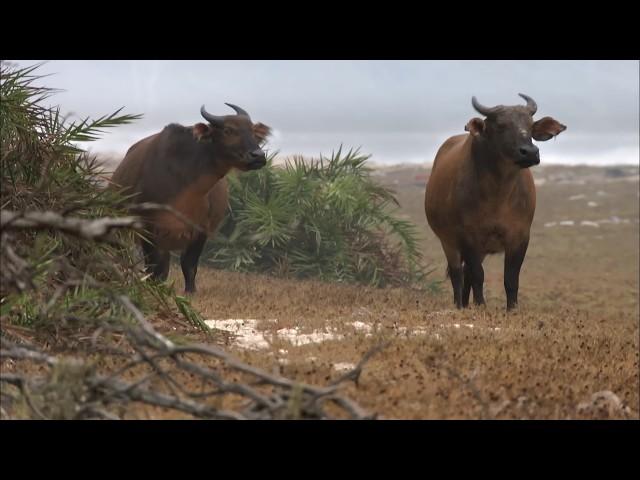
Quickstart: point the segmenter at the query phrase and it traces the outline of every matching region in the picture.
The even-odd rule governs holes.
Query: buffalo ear
[[[563,132],[567,127],[551,117],[546,116],[533,123],[532,134],[533,138],[538,141],[546,141]]]
[[[465,127],[465,131],[469,131],[471,135],[476,136],[480,135],[484,130],[484,122],[482,119],[475,117],[468,121]]]
[[[192,130],[194,139],[197,141],[208,141],[211,139],[212,133],[211,127],[203,123],[198,123],[193,126]]]
[[[271,128],[263,123],[257,123],[253,125],[253,133],[256,140],[259,145],[263,144],[268,138],[271,134]]]

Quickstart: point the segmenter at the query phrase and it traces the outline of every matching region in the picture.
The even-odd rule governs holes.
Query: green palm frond
[[[121,206],[126,200],[120,192],[103,188],[100,165],[96,157],[88,155],[76,143],[97,140],[105,130],[138,120],[142,115],[121,114],[121,109],[93,120],[88,118],[77,122],[68,122],[60,107],[48,105],[51,95],[60,91],[38,85],[45,76],[37,74],[38,65],[22,68],[15,68],[0,61],[0,163],[2,208],[15,211],[42,210],[88,219],[127,215]],[[25,260],[33,277],[34,290],[16,291],[3,281],[0,296],[3,317],[26,326],[60,328],[59,319],[72,318],[76,321],[108,320],[128,315],[114,298],[119,294],[127,295],[143,310],[165,311],[170,308],[189,313],[184,303],[174,305],[168,300],[175,295],[171,288],[141,279],[134,247],[135,232],[116,232],[113,237],[120,245],[88,242],[53,230],[14,232],[6,236],[13,244],[17,255]],[[73,279],[72,287],[65,283]]]
[[[413,224],[397,216],[397,202],[393,191],[375,182],[367,165],[368,156],[355,149],[346,150],[341,146],[328,157],[321,155],[316,160],[293,156],[277,167],[272,164],[276,154],[270,154],[267,166],[258,171],[244,173],[230,178],[230,211],[216,237],[207,244],[204,255],[214,266],[241,271],[250,271],[342,282],[381,286],[391,283],[422,283],[426,275],[418,247],[418,230]]]

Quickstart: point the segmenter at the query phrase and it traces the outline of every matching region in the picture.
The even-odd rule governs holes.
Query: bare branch
[[[142,229],[142,223],[138,217],[125,217],[115,218],[105,217],[94,220],[64,217],[54,212],[17,212],[2,210],[0,214],[0,227],[4,230],[24,230],[55,229],[85,239],[112,243],[116,243],[107,237],[112,229]]]
[[[75,418],[121,418],[108,409],[110,405],[127,405],[133,401],[178,411],[197,418],[226,419],[326,418],[330,418],[321,406],[329,400],[342,409],[348,418],[359,419],[376,418],[353,401],[337,394],[338,384],[320,387],[297,382],[243,363],[218,347],[207,345],[191,345],[177,346],[155,330],[128,298],[120,297],[121,301],[134,315],[139,324],[122,327],[132,352],[128,362],[111,374],[102,374],[91,368],[85,368],[86,363],[72,358],[61,358],[38,351],[34,348],[18,346],[6,339],[1,339],[0,359],[8,359],[40,362],[59,369],[70,365],[83,372],[83,390],[90,393],[75,409]],[[0,381],[16,385],[25,398],[28,406],[38,418],[46,418],[46,412],[39,405],[43,403],[42,394],[51,377],[29,379],[13,374],[2,374]],[[246,381],[226,381],[220,372],[187,358],[192,355],[219,360],[226,367],[253,378]],[[234,395],[244,398],[247,403],[241,411],[217,409],[206,401],[221,395]],[[185,389],[180,379],[194,375],[202,380],[203,386],[211,385],[207,392],[193,393]],[[342,381],[359,374],[365,362],[385,345],[381,345],[368,352],[351,374],[343,377]],[[160,378],[171,392],[167,393],[149,385],[149,380],[155,377]],[[132,380],[128,373],[146,367],[146,373]],[[111,328],[102,326],[98,332],[107,332]]]
[[[0,242],[3,260],[1,272],[3,285],[6,284],[14,286],[17,291],[21,292],[34,287],[29,270],[29,266],[27,262],[15,253],[8,240],[6,235],[3,231]]]
[[[187,225],[193,228],[197,231],[205,234],[209,233],[199,225],[193,222],[179,211],[168,205],[149,202],[144,202],[137,204],[131,204],[126,206],[127,209],[132,212],[161,211],[166,211],[171,213]]]
[[[469,390],[480,406],[482,412],[481,419],[490,419],[494,417],[491,414],[489,404],[482,396],[479,390],[471,378],[466,379],[460,372],[443,361],[439,361],[430,357],[425,363],[429,366],[433,366],[443,368],[451,378],[456,379],[461,384]]]
[[[333,381],[330,385],[338,385],[343,382],[349,380],[353,380],[357,387],[359,379],[362,372],[363,366],[369,361],[371,357],[385,348],[391,343],[389,341],[384,343],[376,346],[371,349],[365,354],[356,367],[337,379]]]
[[[45,364],[40,374],[33,375],[9,373],[0,375],[0,384],[10,384],[16,387],[15,395],[23,400],[33,418],[87,418],[114,419],[124,417],[132,403],[141,403],[180,412],[195,418],[236,419],[331,418],[322,407],[330,401],[341,410],[340,418],[365,419],[374,418],[355,402],[338,394],[339,385],[348,380],[357,382],[365,363],[385,345],[379,346],[366,353],[355,369],[327,386],[317,386],[298,382],[247,364],[215,345],[177,345],[157,331],[128,297],[111,292],[106,284],[97,281],[89,274],[69,266],[48,297],[42,311],[49,314],[69,287],[81,285],[103,288],[106,295],[123,306],[132,316],[134,323],[111,318],[97,319],[93,335],[86,336],[100,356],[98,361],[64,357],[47,353],[29,345],[17,345],[10,340],[11,334],[0,337],[0,365],[9,360],[16,362],[16,370],[25,363]],[[19,213],[1,210],[3,268],[2,281],[22,289],[29,287],[33,273],[26,262],[13,251],[3,231],[44,229],[49,228],[66,232],[91,241],[110,241],[106,236],[113,228],[140,228],[144,221],[136,217],[92,220],[65,217],[51,212],[35,212]],[[217,408],[224,396],[243,402],[236,410]],[[170,211],[180,217],[180,213],[167,206],[143,204],[135,206],[140,210],[155,209]],[[3,405],[3,417],[12,416],[11,407]],[[200,391],[192,392],[189,381],[202,385]],[[8,326],[4,333],[10,333],[12,327]],[[72,318],[68,313],[62,320]]]

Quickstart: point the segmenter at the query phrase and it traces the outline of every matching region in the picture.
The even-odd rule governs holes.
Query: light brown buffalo
[[[470,133],[451,137],[442,145],[437,153],[426,189],[425,208],[428,223],[441,242],[448,264],[448,271],[453,289],[455,305],[459,308],[468,306],[471,288],[475,304],[484,304],[483,288],[484,274],[482,263],[487,254],[505,252],[504,279],[508,311],[517,305],[520,270],[529,244],[530,230],[536,206],[536,193],[530,167],[540,163],[539,151],[531,140],[547,141],[567,128],[549,116],[533,121],[537,108],[535,101],[524,94],[520,94],[527,102],[526,106],[498,106],[491,108],[483,107],[473,96],[471,105],[487,119],[472,118],[464,129]]]

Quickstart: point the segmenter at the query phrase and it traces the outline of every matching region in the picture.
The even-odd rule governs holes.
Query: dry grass
[[[491,418],[639,418],[638,335],[638,178],[605,176],[603,170],[551,167],[535,172],[547,181],[538,187],[538,205],[530,249],[521,274],[520,312],[505,314],[501,255],[485,261],[487,307],[453,312],[449,283],[444,283],[441,295],[396,288],[381,290],[308,281],[293,281],[218,271],[201,267],[194,303],[206,319],[258,319],[257,329],[274,341],[268,349],[248,350],[229,345],[242,359],[263,367],[277,369],[287,376],[311,383],[324,383],[340,376],[340,363],[356,363],[363,353],[382,340],[391,340],[390,346],[368,363],[358,384],[346,392],[362,405],[386,418],[426,419]],[[404,170],[382,178],[396,187],[407,216],[425,229],[423,248],[427,261],[436,267],[435,276],[444,280],[444,259],[438,243],[426,225],[422,205],[424,187],[414,180],[417,171]],[[298,327],[298,333],[331,332],[343,338],[295,346],[285,338],[271,337],[278,329]],[[589,404],[593,393],[611,390],[624,405],[621,409],[606,399]],[[618,217],[621,223],[601,223],[599,227],[579,225],[582,220],[593,221]],[[544,224],[574,219],[575,226],[548,226]],[[174,266],[170,278],[182,286],[180,270]],[[369,325],[369,333],[353,325],[354,321]]]
[[[395,186],[407,217],[421,226],[424,233],[422,248],[427,262],[436,269],[432,276],[443,281],[441,294],[432,294],[401,288],[378,289],[308,281],[282,280],[265,276],[224,272],[200,266],[197,293],[192,301],[206,319],[256,319],[256,333],[271,343],[267,349],[240,349],[235,338],[226,338],[227,346],[239,359],[300,381],[324,385],[342,376],[341,368],[357,362],[373,346],[388,340],[391,344],[367,363],[357,385],[349,384],[343,392],[365,408],[385,418],[410,419],[522,419],[639,418],[639,219],[637,177],[610,178],[599,169],[549,167],[535,171],[537,177],[548,180],[538,187],[538,204],[530,249],[521,274],[520,311],[506,315],[502,278],[502,256],[494,256],[485,262],[487,307],[453,311],[450,287],[444,278],[445,262],[439,244],[427,226],[422,206],[425,183],[414,179],[425,171],[406,169],[389,173],[380,179]],[[153,324],[168,336],[203,342],[226,341],[221,336],[207,337],[178,319],[156,317]],[[132,405],[125,418],[177,418],[176,414],[159,409]],[[322,333],[337,338],[295,346],[283,333],[295,328],[300,336]],[[170,279],[180,289],[184,283],[178,266],[173,264]],[[611,223],[581,226],[580,222],[606,219]],[[238,399],[227,398],[219,406],[230,409]],[[556,222],[574,220],[574,226],[560,226]],[[615,397],[605,393],[594,399],[597,392],[612,392]]]

